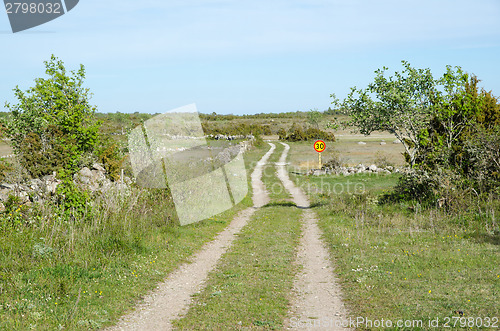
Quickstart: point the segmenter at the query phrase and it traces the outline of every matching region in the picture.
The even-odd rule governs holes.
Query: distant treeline
[[[289,119],[294,122],[301,122],[307,119],[309,112],[301,111],[295,112],[273,113],[262,113],[250,115],[218,114],[214,113],[210,114],[200,114],[200,118],[202,122],[202,126],[206,134],[214,134],[247,135],[251,134],[258,135],[278,135],[278,131],[284,127],[280,122],[258,123],[239,121],[237,120],[258,120]],[[95,113],[95,116],[102,124],[100,128],[101,133],[112,135],[123,135],[128,133],[134,128],[160,113],[151,114],[138,112],[130,113],[114,112],[116,113]],[[339,114],[339,112],[330,108],[322,113],[326,115],[332,115]],[[6,119],[11,116],[9,112],[0,112],[0,119]],[[237,121],[229,124],[222,122]],[[284,130],[291,129],[290,127]]]
[[[240,115],[228,114],[226,115],[222,114],[218,114],[214,112],[210,114],[200,114],[200,119],[208,121],[223,121],[239,119],[265,119],[300,118],[304,118],[308,116],[309,111],[297,111],[295,112],[269,113],[261,113],[249,115]],[[344,114],[340,111],[329,108],[321,113],[328,115],[339,115]]]

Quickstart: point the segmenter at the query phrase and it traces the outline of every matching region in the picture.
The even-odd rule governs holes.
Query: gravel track
[[[253,192],[253,206],[241,211],[234,219],[229,226],[212,241],[204,245],[201,250],[190,259],[191,263],[183,264],[152,292],[146,296],[133,312],[122,317],[116,325],[107,329],[108,331],[123,330],[172,330],[172,321],[181,317],[186,313],[191,303],[192,295],[202,290],[210,271],[214,269],[218,261],[231,245],[237,233],[245,226],[257,208],[261,207],[269,202],[269,197],[261,178],[263,169],[276,146],[270,143],[270,149],[257,164],[251,176],[251,180]]]
[[[303,226],[303,233],[298,251],[298,263],[303,266],[303,270],[298,276],[294,284],[294,296],[291,303],[290,314],[285,324],[288,329],[340,330],[347,330],[339,325],[347,319],[347,311],[342,299],[340,287],[334,273],[334,269],[330,260],[328,251],[321,239],[321,232],[317,224],[317,214],[310,207],[309,200],[302,190],[290,180],[286,168],[286,158],[290,148],[288,144],[282,143],[285,147],[279,161],[276,165],[278,177],[292,196],[293,200],[298,207],[304,209],[302,218]]]

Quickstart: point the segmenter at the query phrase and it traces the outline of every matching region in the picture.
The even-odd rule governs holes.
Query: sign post
[[[325,142],[321,140],[317,140],[314,144],[314,149],[317,153],[318,151],[318,162],[319,168],[320,170],[322,166],[321,153],[326,149],[326,145]]]

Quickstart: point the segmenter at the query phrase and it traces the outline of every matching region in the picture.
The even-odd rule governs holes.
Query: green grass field
[[[110,324],[132,308],[143,295],[152,289],[180,264],[184,262],[205,243],[211,240],[226,227],[238,211],[252,204],[250,194],[237,207],[202,222],[180,227],[169,221],[175,213],[172,203],[155,194],[144,192],[139,196],[134,193],[124,200],[108,201],[91,220],[69,222],[51,214],[43,218],[32,220],[32,225],[19,227],[9,223],[1,223],[0,240],[0,330],[50,330],[61,328],[76,330],[94,329]],[[268,148],[264,146],[248,152],[245,157],[248,173]],[[24,209],[20,207],[14,211],[21,219]]]
[[[438,329],[429,327],[429,322],[439,319],[441,329],[444,322],[460,327],[464,319],[458,320],[461,311],[466,322],[496,318],[500,328],[500,233],[496,232],[500,203],[497,199],[480,205],[465,196],[462,209],[450,210],[422,206],[414,201],[386,204],[380,204],[382,194],[391,191],[398,181],[398,175],[361,174],[350,176],[305,176],[306,171],[318,166],[318,156],[311,142],[290,143],[288,171],[291,177],[309,196],[336,270],[351,318],[422,321],[416,328],[403,327],[398,330]],[[74,222],[59,216],[48,206],[40,206],[36,218],[28,218],[24,206],[16,206],[0,220],[0,330],[57,329],[83,330],[106,327],[133,308],[140,298],[228,225],[237,212],[252,205],[249,195],[234,209],[202,222],[182,227],[174,225],[175,213],[172,203],[158,192],[135,192],[100,205],[95,214]],[[299,267],[294,264],[300,231],[300,209],[296,209],[275,173],[275,165],[284,147],[276,141],[276,149],[264,171],[263,181],[270,194],[271,202],[256,212],[209,277],[206,288],[196,295],[192,308],[185,317],[174,323],[179,329],[281,329],[286,317],[290,292]],[[402,144],[393,144],[394,136],[387,133],[376,133],[367,137],[346,130],[336,131],[336,142],[328,143],[322,162],[334,157],[340,157],[346,165],[375,164],[382,161],[398,166],[404,165]],[[252,118],[217,121],[221,128],[239,123],[269,125],[275,130],[303,121],[304,117],[288,118]],[[248,174],[270,145],[264,144],[245,155]],[[0,156],[13,153],[8,145],[1,143]],[[218,147],[228,142],[210,141],[211,146]],[[27,219],[31,219],[28,225],[18,226]],[[332,118],[326,116],[322,125]]]
[[[319,223],[332,258],[335,262],[347,304],[353,317],[363,316],[370,319],[415,320],[423,321],[421,329],[430,329],[429,322],[438,318],[442,323],[449,320],[453,322],[460,315],[455,311],[463,311],[465,318],[500,318],[498,299],[500,292],[500,237],[491,232],[500,208],[498,201],[483,207],[483,214],[476,211],[452,214],[436,208],[424,209],[418,205],[407,203],[384,205],[378,203],[381,194],[393,187],[397,181],[397,175],[381,175],[329,176],[311,177],[299,175],[292,171],[296,183],[306,189],[312,199],[320,219]],[[304,147],[292,144],[292,166],[301,162],[303,154],[294,152]]]

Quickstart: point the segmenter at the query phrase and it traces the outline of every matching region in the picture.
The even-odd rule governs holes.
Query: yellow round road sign
[[[326,146],[325,142],[321,140],[317,140],[314,144],[314,147],[315,151],[319,152],[319,153],[323,152],[326,148]]]

